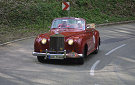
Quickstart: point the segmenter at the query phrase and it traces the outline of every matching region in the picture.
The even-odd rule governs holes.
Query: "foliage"
[[[18,33],[19,32],[24,34],[28,32],[32,33],[30,32],[42,33],[46,31],[51,24],[51,22],[54,18],[61,17],[67,17],[68,15],[68,11],[62,11],[62,6],[61,8],[62,0],[0,0],[0,33],[3,34],[8,32],[6,31]],[[86,19],[87,23],[97,23],[95,24],[122,21],[131,20],[135,20],[135,0],[66,0],[69,1],[71,6],[70,9],[70,13],[69,11],[70,16],[75,17],[80,17]],[[32,35],[34,33],[30,34]],[[5,28],[7,29],[2,29]]]

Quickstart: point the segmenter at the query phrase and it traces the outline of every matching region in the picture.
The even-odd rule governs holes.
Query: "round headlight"
[[[47,40],[48,39],[43,38],[45,39],[42,39],[41,43],[44,44],[46,44]]]
[[[68,42],[69,45],[73,45],[73,41],[74,43],[73,39],[69,39]]]

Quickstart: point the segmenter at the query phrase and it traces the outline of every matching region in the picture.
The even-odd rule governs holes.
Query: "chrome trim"
[[[46,52],[45,56],[46,54],[45,59],[47,58],[47,55],[46,55],[48,51],[46,48]]]
[[[45,52],[47,53],[34,52],[31,54],[34,56],[45,56],[46,59],[48,55],[53,56],[64,56],[62,57],[67,58],[68,53],[67,55],[66,52],[66,50],[64,50],[64,54],[52,54]],[[78,53],[79,57],[83,57],[83,54],[79,54]]]
[[[68,55],[66,53],[66,50],[64,50],[64,55]],[[66,56],[63,57],[66,58]]]
[[[78,54],[79,56],[83,56],[83,54]]]

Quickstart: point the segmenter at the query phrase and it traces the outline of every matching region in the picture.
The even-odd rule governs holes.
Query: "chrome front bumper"
[[[45,52],[47,53],[34,52],[31,54],[34,56],[44,56],[46,60],[47,58],[51,59],[58,59],[71,58],[76,58],[83,57],[83,54],[76,54],[79,56],[73,57],[68,55],[70,54],[66,54],[66,50],[64,53],[65,54],[52,54]]]

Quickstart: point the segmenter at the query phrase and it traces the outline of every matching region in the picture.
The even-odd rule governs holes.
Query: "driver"
[[[78,27],[78,28],[82,28],[82,24],[81,21],[78,21],[78,25],[77,23]]]
[[[63,20],[61,25],[60,23],[58,26],[59,27],[68,27],[67,20]]]
[[[61,27],[67,27],[67,21],[62,21],[62,23]]]

